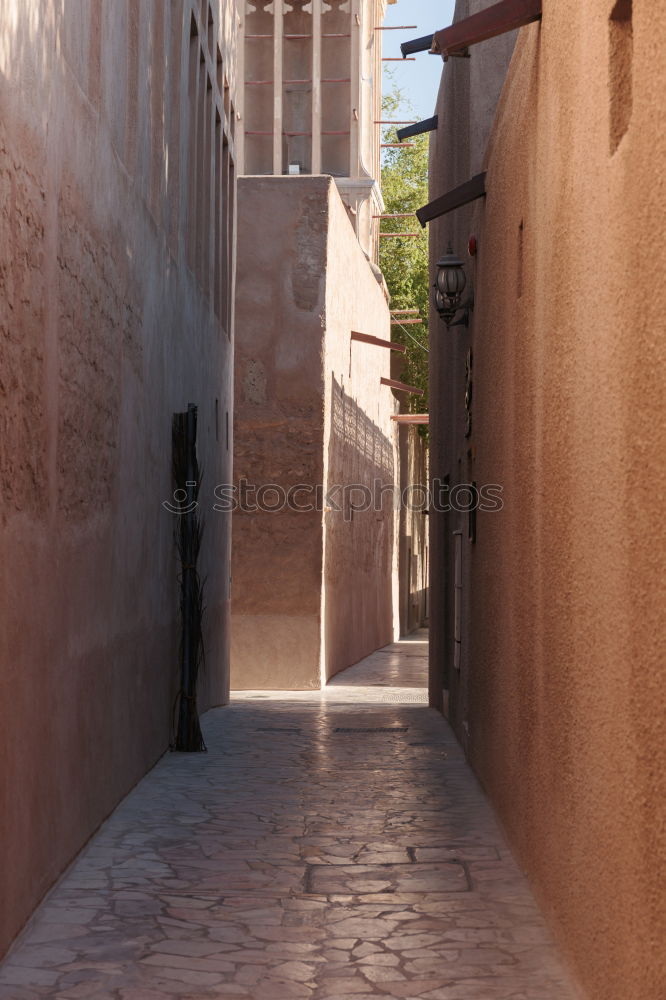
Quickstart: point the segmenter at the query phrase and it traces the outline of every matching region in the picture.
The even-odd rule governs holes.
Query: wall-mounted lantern
[[[434,284],[434,304],[440,316],[448,327],[459,325],[469,326],[469,313],[475,303],[471,294],[465,303],[461,303],[462,295],[466,286],[466,277],[462,260],[454,253],[450,242],[446,253],[436,263],[437,272]],[[462,309],[464,313],[460,319],[454,320],[455,314]]]

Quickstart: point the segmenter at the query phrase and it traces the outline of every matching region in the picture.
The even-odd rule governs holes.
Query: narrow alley
[[[577,995],[566,977],[526,881],[514,863],[490,809],[443,716],[426,705],[427,633],[423,630],[378,651],[336,677],[322,692],[244,692],[226,708],[209,711],[203,718],[207,754],[167,754],[118,807],[37,912],[0,969],[0,1000],[159,1000],[169,997],[269,1000],[350,1000],[357,996],[434,1000],[572,1000]]]
[[[666,1000],[666,240],[666,3],[598,0],[0,0],[0,1000]]]

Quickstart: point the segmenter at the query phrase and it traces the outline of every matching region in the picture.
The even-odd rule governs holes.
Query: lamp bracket
[[[447,327],[450,328],[454,326],[462,326],[469,327],[469,312],[474,310],[474,296],[472,292],[465,303],[461,305],[457,311],[462,311],[463,314],[460,319],[447,323]]]

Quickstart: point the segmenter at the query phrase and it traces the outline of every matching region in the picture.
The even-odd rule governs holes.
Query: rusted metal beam
[[[452,55],[459,54],[469,46],[517,29],[542,18],[542,0],[502,0],[500,2],[434,33],[430,53],[439,54],[445,59]]]
[[[416,395],[424,395],[424,390],[417,387],[411,386],[402,382],[381,376],[380,380],[381,384],[400,391],[404,391]]]
[[[426,223],[485,195],[485,183],[486,173],[484,172],[476,175],[468,181],[427,204],[416,211],[416,216],[424,228]]]
[[[399,129],[396,131],[397,139],[400,141],[431,131],[436,130],[438,126],[438,115],[432,117],[415,123],[411,126]]]
[[[413,414],[395,414],[391,415],[390,419],[395,422],[402,424],[417,424],[425,425],[429,424],[429,414]]]
[[[351,331],[351,339],[376,346],[387,348],[402,353],[406,353],[406,346],[369,335],[356,331]]]

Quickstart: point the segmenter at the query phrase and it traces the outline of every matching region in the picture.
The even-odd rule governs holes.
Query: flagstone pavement
[[[525,879],[514,862],[485,799],[444,719],[425,704],[427,635],[420,633],[379,651],[337,677],[323,692],[245,692],[203,717],[208,754],[168,754],[122,802],[44,902],[0,968],[0,1000],[201,1000],[218,997],[227,1000],[363,1000],[377,997],[428,1000],[574,1000],[578,995],[565,973]]]

